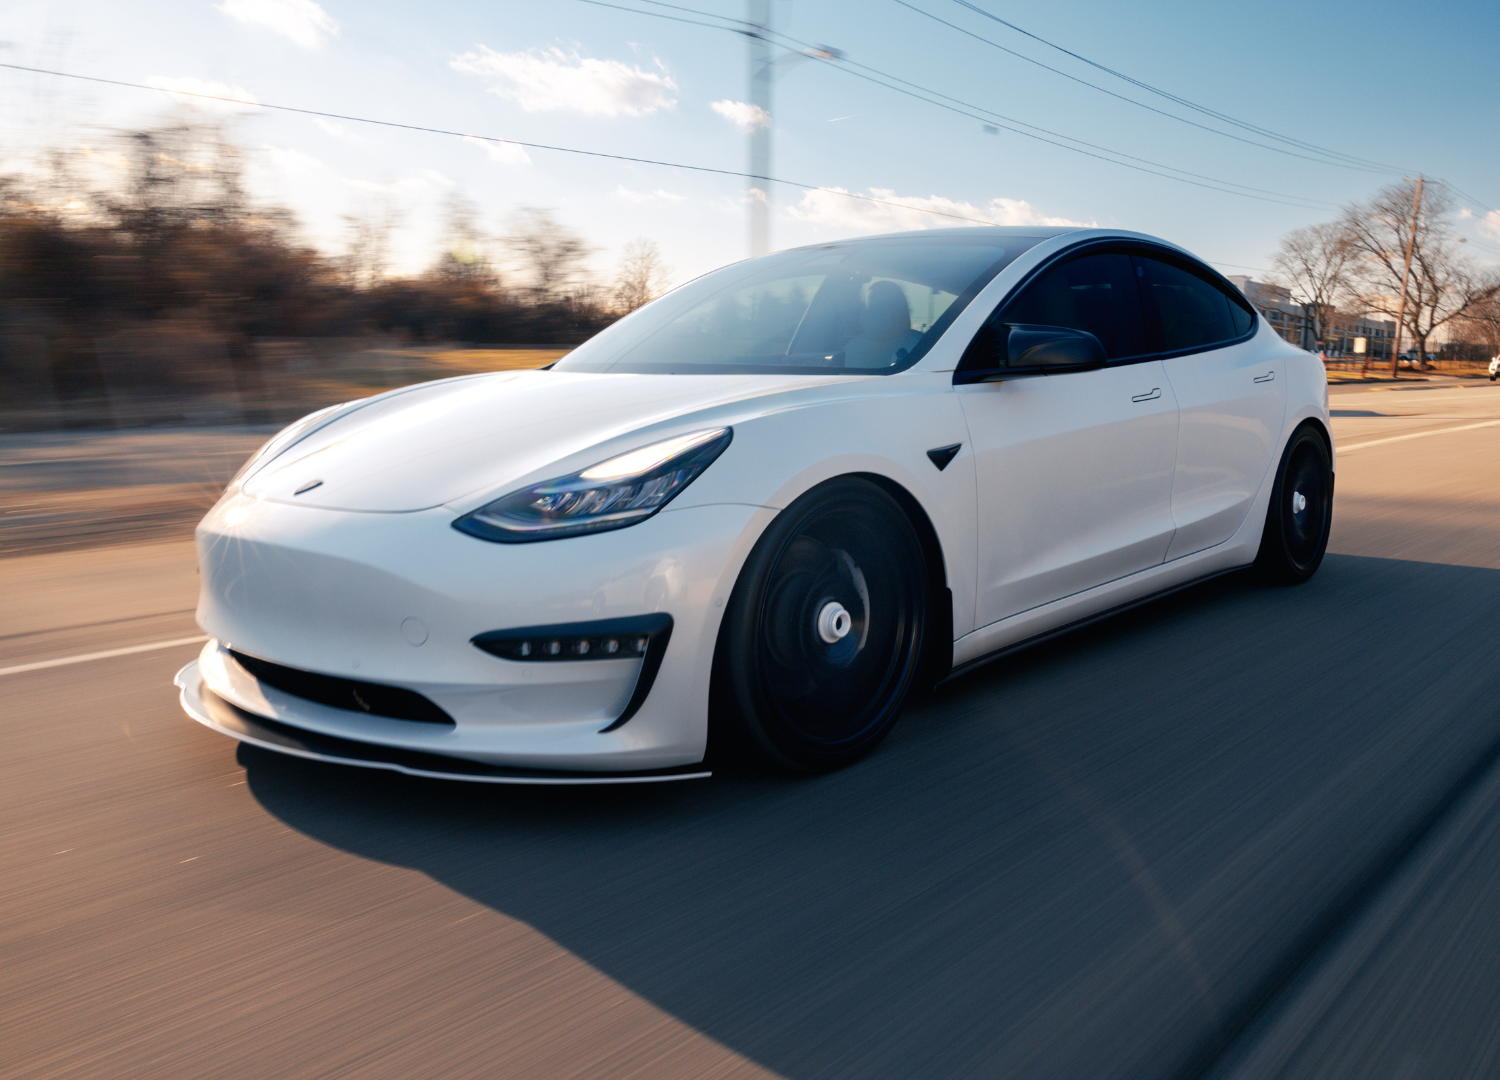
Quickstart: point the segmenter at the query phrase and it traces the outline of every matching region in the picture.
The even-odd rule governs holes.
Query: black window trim
[[[1004,299],[983,322],[975,337],[994,322],[1003,322],[1006,309],[1039,277],[1062,263],[1087,254],[1114,253],[1154,258],[1194,274],[1225,293],[1229,299],[1251,315],[1250,329],[1244,334],[1206,347],[1198,346],[1184,349],[1159,351],[1109,359],[1104,367],[1118,367],[1214,351],[1251,340],[1259,332],[1259,314],[1238,289],[1222,275],[1188,254],[1156,243],[1125,237],[1101,237],[1084,241],[1055,253],[1027,273],[1025,277],[1008,291]],[[1145,298],[1141,294],[1137,277],[1137,297],[1143,320],[1146,316]],[[961,361],[954,373],[954,383],[967,382],[960,375],[965,371]],[[1042,374],[1038,371],[1016,369],[1015,375]],[[1053,373],[1059,375],[1071,374],[1067,370]]]

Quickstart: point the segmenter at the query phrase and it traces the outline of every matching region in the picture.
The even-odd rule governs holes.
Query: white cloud
[[[567,111],[601,116],[640,115],[675,106],[677,86],[669,76],[613,60],[580,57],[557,48],[505,54],[481,45],[478,50],[455,57],[449,64],[454,70],[480,76],[490,82],[489,91],[515,102],[528,112]]]
[[[345,179],[343,183],[354,189],[375,194],[395,196],[452,188],[456,186],[455,182],[437,171],[429,169],[421,169],[400,179],[384,184],[358,179]]]
[[[996,198],[981,206],[940,196],[918,197],[899,196],[892,189],[870,188],[869,197],[882,201],[877,203],[847,198],[845,188],[831,188],[807,192],[788,212],[791,217],[812,224],[854,233],[872,233],[962,226],[968,224],[1073,226],[1087,224],[1064,218],[1044,215],[1024,200]]]
[[[1466,220],[1472,218],[1473,214],[1472,210],[1467,207],[1462,207],[1458,212],[1458,218],[1461,220]]]
[[[299,150],[266,144],[262,148],[262,158],[269,163],[270,169],[287,177],[306,177],[326,174],[329,167],[318,158]]]
[[[470,136],[463,136],[463,141],[482,147],[493,161],[507,165],[529,165],[533,163],[524,147],[514,143],[485,140]]]
[[[711,103],[712,110],[733,122],[744,132],[749,133],[757,127],[770,127],[772,118],[764,109],[757,105],[725,99]]]
[[[648,193],[634,191],[619,185],[613,194],[614,198],[625,203],[635,205],[654,200],[659,200],[671,203],[679,203],[687,201],[686,197],[676,193],[658,189]]]
[[[156,76],[146,79],[146,84],[159,89],[171,91],[178,102],[204,111],[229,113],[252,110],[256,107],[257,100],[247,89],[210,80],[203,80],[191,77],[173,78]],[[210,98],[235,98],[237,102],[210,100]],[[191,95],[208,95],[209,97],[195,96]]]
[[[367,139],[341,124],[319,117],[311,117],[312,122],[327,135],[340,140],[355,144],[365,144]]]
[[[268,29],[284,36],[303,48],[318,49],[325,39],[338,33],[338,24],[314,0],[224,0],[217,8],[226,15],[244,24]]]
[[[1500,240],[1500,211],[1489,211],[1481,221],[1478,227],[1481,233],[1493,239]]]

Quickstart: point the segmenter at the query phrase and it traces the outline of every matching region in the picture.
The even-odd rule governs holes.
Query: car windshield
[[[695,280],[617,322],[556,363],[559,371],[676,374],[804,373],[890,374],[915,364],[985,284],[1022,251],[1043,239],[975,228],[972,236],[904,237],[852,241],[793,250],[735,264]]]

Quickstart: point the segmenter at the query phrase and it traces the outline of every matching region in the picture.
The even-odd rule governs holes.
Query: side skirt
[[[1082,628],[1156,601],[1178,592],[1195,587],[1211,580],[1248,569],[1255,564],[1248,564],[1216,570],[1076,620],[1003,647],[954,667],[951,673],[937,685],[944,685],[981,667]]]

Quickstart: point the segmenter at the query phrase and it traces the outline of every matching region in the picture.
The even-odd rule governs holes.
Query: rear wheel
[[[1295,431],[1283,454],[1272,492],[1256,566],[1267,580],[1284,584],[1299,584],[1311,578],[1320,565],[1326,550],[1330,530],[1334,479],[1328,449],[1321,436],[1310,423]]]
[[[923,549],[914,529],[894,499],[875,484],[858,478],[841,478],[818,486],[780,514],[761,537],[742,571],[726,612],[715,664],[722,723],[733,725],[736,743],[785,768],[806,772],[826,771],[850,763],[872,750],[893,726],[916,679],[927,621],[928,587]]]

